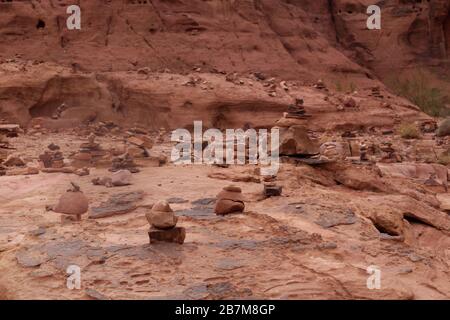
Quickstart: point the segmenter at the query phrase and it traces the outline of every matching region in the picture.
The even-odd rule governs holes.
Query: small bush
[[[441,89],[432,86],[430,79],[426,76],[424,72],[420,71],[407,78],[398,78],[391,79],[389,85],[395,93],[408,99],[419,107],[424,112],[432,116],[440,116],[444,117],[449,115],[449,111],[446,107],[446,99]]]
[[[407,123],[403,124],[399,127],[399,133],[402,138],[407,139],[417,139],[421,137],[419,130],[415,124],[405,124]]]

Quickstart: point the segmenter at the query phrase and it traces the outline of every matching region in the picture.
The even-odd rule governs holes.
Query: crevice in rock
[[[408,221],[411,225],[416,224],[416,225],[418,224],[434,228],[436,227],[424,221],[419,219],[411,214],[407,213],[404,214],[404,219]]]
[[[387,229],[380,224],[375,221],[373,221],[373,224],[377,230],[381,233],[386,234],[390,236],[399,236],[399,234],[390,230]]]
[[[44,29],[46,26],[45,20],[44,22],[42,19],[39,19],[36,25],[36,28],[39,29]]]

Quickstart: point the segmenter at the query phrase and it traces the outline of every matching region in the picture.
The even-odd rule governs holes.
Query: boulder
[[[174,228],[176,226],[178,219],[175,215],[169,204],[165,201],[160,201],[155,204],[151,210],[151,211],[146,214],[146,218],[151,226],[157,229],[166,230]]]
[[[19,156],[9,155],[6,160],[3,164],[6,166],[10,167],[17,166],[24,166],[25,164],[24,160],[20,157]]]
[[[442,121],[439,125],[436,133],[437,135],[437,136],[441,137],[450,135],[450,119],[445,119],[447,120]]]
[[[60,197],[58,204],[54,208],[53,210],[58,213],[80,216],[87,213],[89,206],[89,202],[87,198],[82,191],[68,191]]]
[[[121,170],[112,174],[111,178],[111,182],[112,186],[117,186],[115,187],[131,185],[132,173],[128,170]]]
[[[283,128],[280,131],[280,155],[292,156],[299,155],[315,155],[320,152],[318,144],[314,142],[309,138],[306,126],[296,125],[288,128],[289,129]]]

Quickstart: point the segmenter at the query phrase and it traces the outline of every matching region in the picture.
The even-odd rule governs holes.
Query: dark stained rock
[[[264,187],[264,194],[266,197],[281,196],[282,192],[282,187],[271,184],[266,184]]]
[[[150,243],[161,242],[169,242],[174,243],[183,244],[186,236],[186,232],[185,228],[181,227],[177,227],[167,230],[160,230],[151,228],[148,233],[149,235]]]
[[[141,191],[136,191],[134,192],[122,193],[113,195],[105,202],[100,205],[101,206],[91,208],[89,216],[90,219],[95,219],[108,217],[125,214],[134,211],[137,207],[138,202],[142,200],[145,194]]]

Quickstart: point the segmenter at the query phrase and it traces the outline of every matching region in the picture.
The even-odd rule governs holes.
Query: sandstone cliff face
[[[417,1],[413,0],[391,1],[384,1],[378,5],[382,8],[382,25],[381,30],[366,31],[362,27],[367,18],[366,9],[374,1],[357,1],[342,0],[333,2],[332,12],[336,26],[338,42],[351,52],[350,56],[360,63],[376,71],[380,76],[385,76],[406,68],[410,68],[438,66],[448,71],[448,66],[450,39],[450,1],[446,0]]]
[[[446,0],[419,1],[397,0],[378,3],[382,10],[382,29],[378,31],[366,29],[367,7],[374,2],[369,0],[307,1],[258,0],[170,1],[126,1],[122,0],[100,1],[79,1],[82,12],[82,31],[69,31],[66,27],[66,9],[71,3],[67,1],[13,1],[0,2],[0,56],[7,59],[17,53],[27,58],[78,65],[87,70],[127,70],[142,66],[158,69],[170,68],[176,71],[190,71],[193,65],[203,65],[207,67],[242,72],[255,69],[285,76],[311,75],[319,71],[330,71],[337,68],[360,69],[340,52],[341,46],[349,50],[350,56],[375,68],[402,67],[412,63],[429,63],[430,59],[448,59],[450,36],[450,2]]]
[[[250,89],[231,87],[218,78],[220,74],[236,73],[247,77],[254,72],[264,73],[268,78],[276,77],[276,84],[283,80],[296,80],[298,85],[309,85],[320,79],[334,86],[340,79],[357,84],[358,91],[380,84],[377,79],[406,68],[435,67],[444,74],[448,71],[448,61],[450,36],[449,0],[416,1],[385,1],[378,4],[382,9],[382,30],[370,30],[366,29],[367,9],[371,1],[340,0],[294,1],[275,0],[147,1],[116,0],[104,1],[80,1],[82,30],[69,31],[66,27],[68,1],[13,1],[0,1],[0,116],[26,125],[34,117],[48,117],[62,103],[70,104],[70,110],[63,116],[70,120],[74,114],[79,115],[77,120],[92,119],[152,123],[156,126],[183,126],[197,116],[213,124],[220,120],[223,113],[231,114],[224,123],[241,126],[246,124],[242,117],[232,115],[231,110],[251,115],[253,126],[269,126],[276,117],[296,96],[279,91],[277,97],[269,98],[261,86],[252,87],[251,80],[245,80]],[[205,76],[199,81],[206,81],[223,90],[191,90],[182,85],[189,79],[176,79],[172,77],[131,77],[142,67],[154,73],[187,76],[197,69]],[[255,115],[251,110],[266,110]]]

